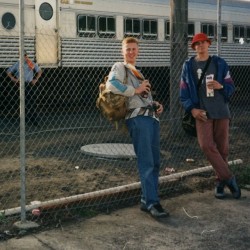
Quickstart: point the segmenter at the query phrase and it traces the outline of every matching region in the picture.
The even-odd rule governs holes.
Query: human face
[[[198,52],[203,52],[208,50],[209,44],[207,41],[199,41],[195,43],[194,46],[195,50]]]
[[[124,59],[124,61],[127,63],[131,63],[129,64],[135,65],[139,50],[139,48],[137,43],[126,43],[128,44],[124,44],[122,48],[122,52]]]

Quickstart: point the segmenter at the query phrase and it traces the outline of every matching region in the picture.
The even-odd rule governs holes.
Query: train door
[[[49,66],[49,65],[53,66],[57,65],[58,61],[58,32],[57,23],[58,19],[57,14],[58,16],[57,0],[46,0],[48,1],[40,0],[36,0],[35,5],[36,39],[36,59],[39,64]]]

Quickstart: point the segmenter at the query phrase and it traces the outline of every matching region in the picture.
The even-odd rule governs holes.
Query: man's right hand
[[[205,122],[206,120],[207,122],[208,117],[207,119],[206,111],[201,109],[195,109],[195,108],[191,110],[191,112],[194,118]]]
[[[138,95],[142,94],[144,92],[149,93],[151,89],[151,86],[148,80],[144,80],[144,82],[143,80],[139,87],[135,89],[135,94]]]

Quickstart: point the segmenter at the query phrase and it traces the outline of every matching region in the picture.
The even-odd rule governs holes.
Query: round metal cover
[[[86,145],[81,147],[81,151],[84,153],[95,156],[109,158],[136,158],[133,146],[132,144],[116,143],[104,143],[100,144],[92,144]]]

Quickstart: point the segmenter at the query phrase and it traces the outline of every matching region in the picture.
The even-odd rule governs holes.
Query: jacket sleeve
[[[233,79],[232,80],[228,65],[223,58],[219,58],[218,69],[218,80],[223,86],[223,90],[222,88],[221,92],[224,96],[226,101],[229,101],[230,98],[233,94],[235,90],[235,87]]]
[[[135,88],[131,86],[126,84],[127,78],[128,77],[127,70],[122,62],[118,62],[114,64],[109,74],[108,79],[106,83],[106,89],[109,90],[115,94],[118,94],[130,97],[134,95],[135,91]]]
[[[197,96],[197,91],[195,88],[196,84],[193,82],[193,78],[191,75],[192,73],[190,69],[189,71],[189,66],[190,62],[188,61],[186,61],[183,65],[181,76],[180,84],[179,89],[179,95],[180,101],[185,110],[189,112],[194,108],[199,108],[199,106]]]

